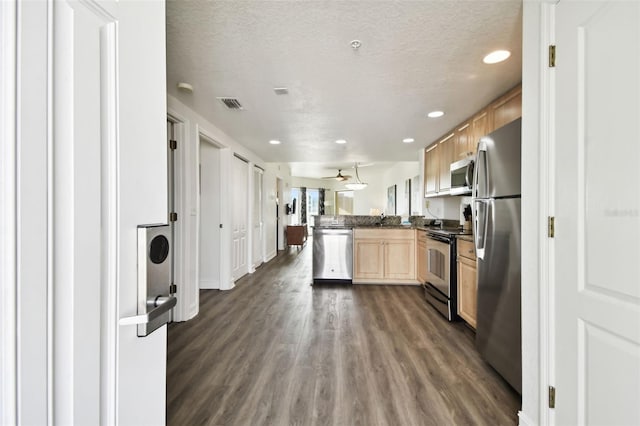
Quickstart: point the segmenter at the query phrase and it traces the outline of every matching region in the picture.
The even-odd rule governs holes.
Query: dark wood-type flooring
[[[167,420],[170,425],[515,425],[521,398],[481,358],[474,347],[473,334],[462,322],[449,323],[424,301],[420,286],[311,285],[311,247],[309,243],[301,250],[291,248],[236,283],[236,289],[224,292],[214,290],[200,291],[200,314],[191,321],[170,325],[168,343]]]

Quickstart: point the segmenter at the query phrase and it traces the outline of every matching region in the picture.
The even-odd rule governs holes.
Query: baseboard
[[[277,255],[277,251],[274,251],[271,253],[266,254],[264,261],[264,263],[268,263],[270,260],[274,259]]]
[[[529,417],[524,413],[520,410],[518,413],[519,422],[519,426],[536,426],[536,423]]]
[[[220,289],[220,281],[218,280],[200,280],[199,284],[199,288],[202,289]]]
[[[221,285],[220,290],[230,290],[234,288],[235,287],[235,283],[233,279],[231,279],[229,283],[227,285],[223,287]]]

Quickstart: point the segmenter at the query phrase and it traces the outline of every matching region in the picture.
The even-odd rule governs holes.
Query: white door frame
[[[188,214],[187,201],[189,185],[186,173],[188,169],[187,163],[189,146],[187,142],[189,137],[188,130],[188,121],[174,110],[168,110],[167,118],[174,126],[174,135],[177,145],[174,155],[174,207],[179,219],[175,222],[174,251],[174,282],[177,287],[177,297],[178,301],[173,314],[173,321],[186,321],[197,314],[198,298],[198,293],[191,291],[188,262],[192,255],[188,238],[190,215]],[[195,304],[195,312],[192,311]]]
[[[522,410],[519,414],[519,425],[550,425],[552,412],[548,407],[548,389],[554,369],[553,360],[554,290],[550,272],[553,265],[553,240],[547,237],[547,222],[553,211],[553,195],[555,191],[555,181],[551,173],[554,169],[553,109],[554,82],[554,72],[548,63],[548,47],[554,41],[554,24],[553,16],[556,0],[544,0],[537,2],[524,2],[523,23],[523,150],[523,195],[522,231],[523,265],[522,298],[523,390]]]
[[[16,89],[16,50],[17,46],[16,21],[17,13],[16,2],[2,1],[0,5],[0,37],[4,44],[0,52],[0,69],[3,77],[0,83],[0,129],[2,140],[0,144],[0,234],[0,318],[2,325],[0,329],[0,402],[0,424],[17,424],[17,365],[16,282],[16,209],[17,205],[16,194]]]

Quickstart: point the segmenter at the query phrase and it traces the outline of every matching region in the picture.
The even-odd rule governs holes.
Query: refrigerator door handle
[[[487,235],[488,207],[490,200],[474,199],[474,207],[472,211],[473,216],[474,238],[474,242],[476,253],[478,259],[484,260],[486,236]]]
[[[477,152],[474,164],[473,171],[472,196],[477,198],[478,197],[482,198],[486,197],[486,188],[487,178],[486,180],[487,166],[486,162],[487,146],[486,141],[480,139],[478,143]],[[484,177],[482,188],[485,193],[479,193],[480,186],[480,179]],[[483,174],[481,177],[481,173]]]

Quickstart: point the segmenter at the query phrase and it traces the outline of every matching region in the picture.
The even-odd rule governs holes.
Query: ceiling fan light
[[[367,183],[363,183],[359,182],[361,183],[349,183],[345,185],[347,189],[354,190],[361,190],[367,187],[368,185]]]
[[[361,190],[367,187],[369,185],[368,184],[361,181],[359,177],[358,170],[358,168],[357,161],[354,165],[356,177],[356,182],[350,183],[349,183],[345,185],[347,189],[356,190]]]

